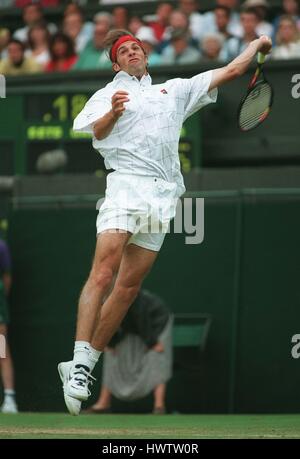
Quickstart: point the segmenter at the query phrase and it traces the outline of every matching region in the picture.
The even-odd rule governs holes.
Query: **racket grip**
[[[264,54],[260,52],[258,52],[257,60],[258,64],[262,64],[264,63],[266,58],[265,54]]]

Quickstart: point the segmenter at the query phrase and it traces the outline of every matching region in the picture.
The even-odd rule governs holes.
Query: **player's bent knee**
[[[113,281],[114,277],[114,272],[112,268],[103,268],[97,272],[93,271],[91,272],[90,276],[90,280],[95,286],[96,287],[100,289],[105,289],[109,288]]]
[[[140,289],[140,284],[137,284],[128,286],[124,285],[118,285],[116,288],[116,293],[129,305],[134,301]]]

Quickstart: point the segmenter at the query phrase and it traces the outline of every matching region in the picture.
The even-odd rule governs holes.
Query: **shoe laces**
[[[84,387],[87,385],[88,394],[90,395],[91,393],[88,387],[89,384],[93,386],[93,381],[96,381],[96,378],[92,376],[90,372],[84,367],[80,365],[75,367],[75,371],[73,371],[72,378],[75,382],[76,385],[80,387]]]

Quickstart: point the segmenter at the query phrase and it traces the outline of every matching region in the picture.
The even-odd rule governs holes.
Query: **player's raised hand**
[[[112,97],[111,101],[112,103],[112,110],[114,117],[118,118],[122,115],[126,108],[124,105],[124,103],[129,101],[128,94],[127,92],[122,90],[118,90]]]
[[[264,35],[259,38],[259,50],[262,54],[266,55],[270,53],[272,49],[272,42],[271,38],[265,35]]]

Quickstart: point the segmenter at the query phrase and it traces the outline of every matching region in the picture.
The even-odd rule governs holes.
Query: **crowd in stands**
[[[149,57],[149,66],[199,63],[202,60],[228,62],[242,52],[250,42],[261,35],[272,36],[274,48],[270,59],[300,59],[300,0],[283,0],[280,14],[273,16],[267,0],[215,0],[213,10],[202,12],[201,7],[201,0],[179,0],[177,4],[153,2],[154,14],[141,17],[129,14],[125,4],[116,6],[109,12],[101,10],[101,1],[99,7],[99,11],[91,21],[85,19],[84,12],[78,4],[71,2],[65,6],[60,22],[55,24],[48,21],[44,14],[44,7],[58,6],[61,0],[42,0],[38,2],[27,0],[2,0],[1,6],[13,6],[22,8],[23,27],[13,31],[0,24],[0,73],[6,75],[17,75],[33,73],[78,70],[109,69],[111,64],[104,46],[104,38],[111,28],[126,29],[140,39]]]

